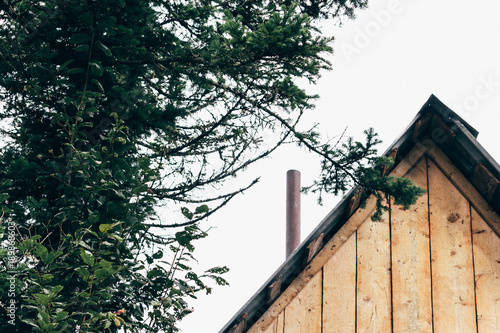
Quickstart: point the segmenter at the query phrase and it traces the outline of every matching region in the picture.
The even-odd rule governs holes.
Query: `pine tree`
[[[325,144],[313,130],[301,132],[295,130],[302,114],[313,107],[314,98],[294,82],[303,77],[314,83],[331,64],[323,57],[332,51],[330,38],[322,37],[315,25],[320,20],[352,17],[355,9],[366,7],[366,1],[245,1],[45,0],[3,0],[0,5],[0,115],[3,146],[0,152],[0,197],[4,230],[0,255],[5,265],[0,267],[2,332],[12,328],[8,308],[9,291],[16,296],[15,324],[18,331],[65,332],[117,331],[121,327],[133,332],[174,332],[178,321],[191,311],[186,300],[202,291],[210,293],[210,280],[217,284],[228,284],[222,277],[228,267],[219,267],[197,274],[189,265],[196,240],[208,236],[198,223],[255,182],[233,192],[204,197],[202,189],[223,184],[243,169],[268,155],[284,143],[297,142],[323,157],[323,173],[309,189],[339,193],[358,183],[380,198],[391,195],[408,207],[422,191],[408,182],[384,177],[375,166],[392,162],[375,157],[377,140],[373,131],[368,131],[366,143],[349,140],[340,145]],[[155,209],[161,205],[168,207],[180,203],[182,216],[168,220],[159,219]],[[279,138],[270,145],[261,141],[262,132],[269,129],[279,133]],[[386,209],[380,199],[380,210]]]

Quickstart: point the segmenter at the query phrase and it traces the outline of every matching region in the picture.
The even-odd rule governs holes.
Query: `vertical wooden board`
[[[355,333],[356,309],[356,232],[347,240],[324,266],[323,271],[323,333]]]
[[[456,188],[430,159],[428,166],[430,222],[431,258],[433,305],[434,331],[438,333],[459,332],[476,332],[473,262],[472,253],[470,206],[468,202]]]
[[[284,328],[284,333],[321,333],[322,299],[322,271],[320,270],[288,305],[285,309]]]
[[[278,323],[278,318],[276,318],[268,328],[261,332],[264,333],[277,333],[278,331],[278,327],[277,329]]]
[[[500,234],[500,217],[481,195],[473,185],[462,175],[460,171],[453,163],[438,147],[435,147],[427,152],[435,161],[437,165],[443,169],[445,173],[471,204],[474,208],[478,210],[485,221],[499,236]]]
[[[374,222],[369,219],[361,225],[357,232],[357,332],[371,333],[391,332],[391,287],[390,264],[390,234],[388,216],[386,212],[380,222]]]
[[[489,333],[500,332],[500,239],[496,234],[478,213],[472,208],[472,223],[474,260],[476,291],[477,317],[478,333]]]
[[[265,330],[260,329],[257,327],[251,327],[253,328],[254,332],[271,333],[284,333],[284,312],[281,312]]]
[[[428,209],[428,197],[426,193],[418,199],[417,203],[406,210],[397,206],[392,206],[391,219],[392,272],[393,276],[392,284],[393,292],[393,326],[394,332],[432,332],[432,312],[430,262],[429,228]],[[427,190],[427,168],[425,158],[404,177],[412,179],[414,184]]]
[[[276,333],[284,333],[284,311],[282,311],[277,317],[277,328]]]

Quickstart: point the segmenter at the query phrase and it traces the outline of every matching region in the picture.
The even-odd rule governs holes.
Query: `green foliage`
[[[410,204],[410,184],[373,175],[366,166],[374,161],[374,134],[369,132],[366,146],[348,139],[341,150],[322,142],[314,130],[298,132],[295,128],[303,112],[313,107],[314,97],[295,84],[297,77],[315,82],[321,70],[331,68],[323,55],[331,51],[331,38],[321,37],[315,25],[318,18],[352,17],[355,8],[363,8],[367,1],[217,1],[106,0],[92,1],[66,0],[16,0],[0,2],[0,121],[3,146],[0,150],[0,208],[2,212],[0,283],[0,323],[2,332],[14,327],[23,332],[116,332],[120,329],[131,332],[177,332],[176,323],[192,311],[187,302],[201,292],[211,293],[213,284],[225,285],[226,267],[217,267],[198,274],[192,266],[195,241],[208,235],[199,226],[199,222],[219,209],[237,194],[256,183],[233,192],[223,192],[223,184],[251,164],[269,155],[284,143],[297,142],[324,156],[324,174],[314,190],[345,191],[353,182],[368,186],[368,190],[391,192],[402,205]],[[263,142],[262,135],[267,129],[279,134],[275,141]],[[158,206],[175,213],[163,218],[155,212]],[[218,189],[212,198],[204,193],[209,187]]]
[[[208,294],[213,289],[205,282],[210,280],[219,285],[227,285],[227,281],[220,276],[229,270],[225,267],[215,267],[202,274],[197,274],[189,265],[194,250],[193,241],[208,236],[195,225],[185,227],[183,231],[177,232],[168,245],[168,257],[162,250],[133,259],[127,255],[127,249],[120,246],[123,242],[119,223],[113,224],[100,224],[97,232],[89,230],[77,230],[74,237],[68,237],[68,244],[59,246],[65,251],[49,251],[41,242],[41,235],[36,235],[17,244],[16,257],[22,260],[16,266],[15,273],[4,270],[0,272],[3,281],[7,281],[10,274],[15,277],[16,291],[14,297],[22,304],[22,309],[18,309],[16,325],[27,330],[31,327],[36,331],[45,332],[66,332],[73,331],[78,327],[83,331],[92,332],[105,330],[114,331],[124,325],[131,331],[148,330],[153,327],[158,331],[171,331],[177,322],[192,311],[185,298],[196,298],[196,293],[205,290]],[[2,253],[1,260],[8,261],[6,254]],[[142,303],[134,303],[138,298]]]
[[[380,221],[383,213],[389,210],[389,201],[392,196],[395,205],[402,205],[405,210],[415,203],[419,196],[425,193],[425,190],[413,184],[410,179],[387,176],[385,172],[393,166],[394,160],[388,157],[378,157],[376,147],[380,143],[373,129],[365,131],[366,139],[364,143],[349,138],[343,143],[339,140],[335,145],[323,144],[318,147],[312,146],[311,141],[315,142],[316,138],[308,138],[300,137],[300,142],[323,156],[321,176],[311,185],[302,189],[306,192],[311,191],[319,194],[317,202],[322,203],[322,194],[325,192],[337,194],[346,192],[354,184],[360,186],[363,190],[361,199],[361,207],[364,208],[367,198],[371,195],[376,196],[376,209],[371,218],[375,221]]]
[[[391,177],[383,177],[381,174],[381,169],[368,168],[365,172],[362,185],[367,189],[363,194],[363,204],[369,195],[374,195],[377,199],[377,204],[375,213],[371,218],[375,221],[380,221],[382,217],[383,212],[390,210],[388,203],[393,196],[394,200],[394,204],[403,206],[404,209],[408,209],[412,205],[416,203],[418,197],[426,193],[424,189],[414,185],[411,179]],[[391,163],[387,164],[385,160],[379,164],[391,165]]]

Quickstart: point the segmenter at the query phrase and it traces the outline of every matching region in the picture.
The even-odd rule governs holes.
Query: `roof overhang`
[[[414,119],[403,133],[387,150],[384,155],[393,157],[395,161],[395,166],[405,158],[412,148],[419,144],[431,149],[437,147],[446,154],[448,158],[475,188],[496,213],[500,215],[500,190],[498,185],[500,177],[500,167],[497,163],[476,140],[478,132],[464,120],[432,94]],[[254,295],[233,317],[219,333],[240,333],[251,327],[266,311],[269,307],[278,297],[299,275],[307,266],[315,255],[321,250],[322,245],[327,243],[347,221],[352,214],[359,208],[359,194],[360,188],[356,187],[351,190],[276,271]],[[498,228],[494,231],[499,232]]]

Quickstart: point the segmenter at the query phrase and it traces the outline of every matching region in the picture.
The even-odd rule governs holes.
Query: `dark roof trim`
[[[384,156],[395,155],[396,165],[402,160],[420,138],[428,136],[436,143],[471,183],[475,185],[478,190],[495,211],[500,214],[500,186],[497,186],[500,179],[500,166],[484,149],[477,141],[478,132],[464,120],[432,94],[405,131],[385,152]],[[265,312],[280,292],[276,293],[277,283],[281,285],[280,291],[284,291],[295,279],[308,264],[309,250],[310,244],[319,239],[326,244],[348,219],[353,212],[355,196],[361,188],[356,187],[349,192],[276,271],[256,293],[233,317],[219,333],[239,333],[244,332],[254,324]]]

